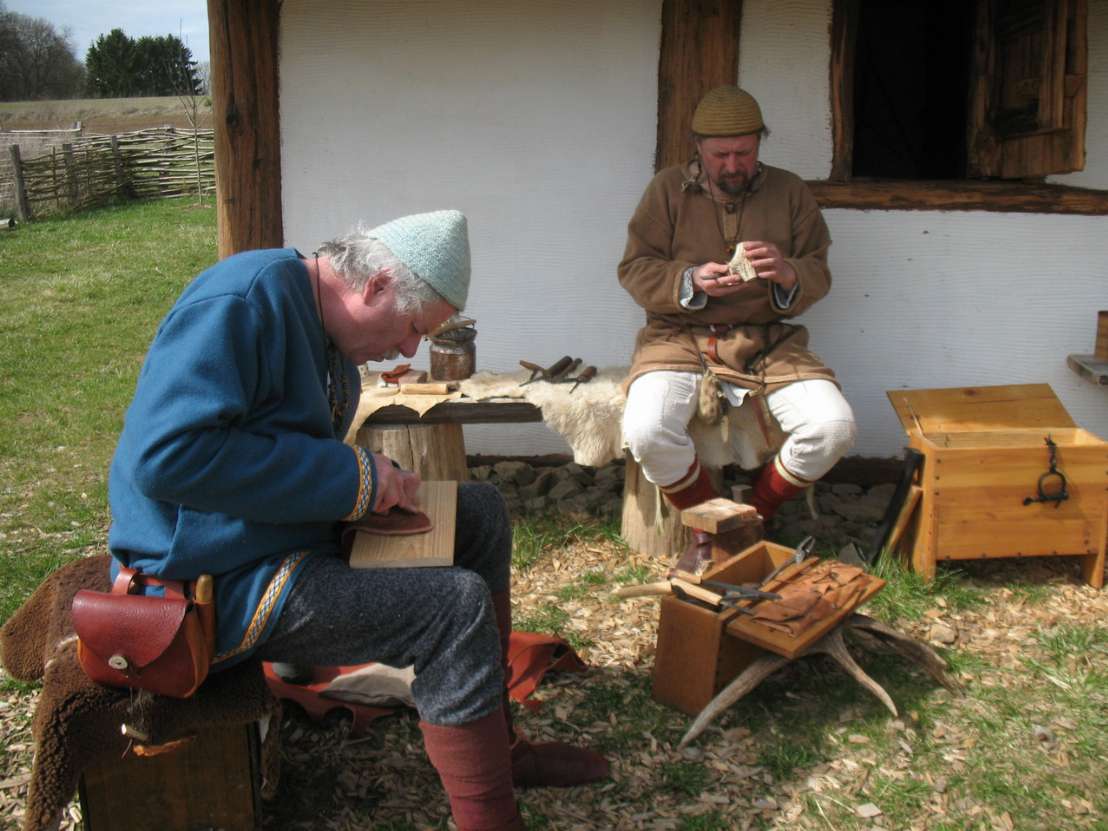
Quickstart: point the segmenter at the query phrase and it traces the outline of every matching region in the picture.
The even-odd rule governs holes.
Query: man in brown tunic
[[[690,163],[661,170],[648,186],[629,224],[627,247],[618,269],[619,281],[646,312],[646,324],[639,333],[629,379],[623,429],[625,440],[648,480],[658,485],[672,504],[681,510],[718,495],[697,459],[687,428],[702,398],[708,405],[717,393],[735,407],[752,397],[764,397],[766,406],[788,437],[772,462],[762,470],[749,501],[767,521],[783,502],[824,475],[854,442],[855,426],[851,408],[840,392],[835,376],[808,347],[807,329],[787,322],[827,294],[832,279],[826,261],[831,236],[812,195],[799,176],[758,162],[760,143],[767,131],[757,101],[736,86],[711,89],[698,105],[691,122],[698,152]],[[729,265],[740,245],[754,270],[747,281]]]

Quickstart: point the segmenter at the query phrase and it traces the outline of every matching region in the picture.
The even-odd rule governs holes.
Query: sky
[[[177,35],[185,42],[197,62],[209,61],[209,50],[206,0],[2,0],[9,11],[46,19],[59,30],[68,29],[78,60],[83,62],[89,46],[102,34],[106,34],[114,28],[121,28],[129,37],[136,38],[146,35]]]

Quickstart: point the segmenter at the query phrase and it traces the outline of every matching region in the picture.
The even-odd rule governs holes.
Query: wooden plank
[[[718,85],[736,83],[738,74],[738,53],[741,22],[742,0],[663,0],[661,18],[662,27],[658,67],[658,110],[655,170],[686,162],[692,158],[694,148],[690,135],[691,118],[697,104],[707,91]]]
[[[759,522],[759,516],[756,509],[752,505],[740,504],[722,497],[717,497],[681,512],[681,521],[685,526],[715,534],[719,534],[734,530],[743,526]]]
[[[1025,449],[1043,446],[1044,437],[1049,434],[1059,446],[1100,445],[1101,441],[1079,428],[1053,428],[1032,427],[998,431],[984,431],[945,433],[929,433],[926,440],[941,452],[947,449],[973,449],[979,451],[984,450],[1017,447]]]
[[[830,77],[833,153],[830,180],[834,182],[847,182],[852,178],[853,164],[854,121],[854,73],[856,61],[856,48],[859,0],[836,0],[833,7]]]
[[[1019,556],[1063,556],[1095,554],[1098,545],[1097,532],[1100,520],[1087,517],[1053,518],[1049,521],[1030,518],[1024,521],[998,524],[983,522],[979,520],[950,521],[940,512],[941,519],[937,529],[936,560],[982,559]],[[1038,506],[1044,511],[1053,509],[1046,506]]]
[[[1096,551],[1083,558],[1082,567],[1082,575],[1086,582],[1093,587],[1099,589],[1103,588],[1106,562],[1108,555],[1108,500],[1106,500],[1102,512]]]
[[[1010,385],[906,390],[890,390],[887,395],[903,427],[909,434],[918,433],[917,420],[925,434],[970,431],[1000,431],[1036,427],[1050,428],[1077,427],[1048,384]]]
[[[930,181],[888,179],[876,181],[853,181],[846,183],[822,180],[809,180],[807,184],[820,206],[825,209],[838,208],[867,210],[978,211],[1021,212],[1041,214],[1108,215],[1108,191],[1060,185],[1023,182],[990,182],[974,180]]]
[[[542,410],[531,403],[516,399],[499,401],[485,401],[477,402],[458,400],[442,402],[421,416],[405,406],[391,405],[380,408],[366,420],[365,424],[478,424],[542,422]]]
[[[1100,359],[1096,355],[1082,354],[1069,354],[1067,358],[1067,365],[1082,378],[1091,383],[1098,386],[1108,386],[1108,359]]]
[[[448,566],[453,564],[457,499],[457,481],[424,481],[419,492],[419,503],[432,522],[432,530],[425,534],[405,536],[383,536],[358,533],[349,559],[352,568],[380,568]]]
[[[923,489],[916,485],[911,485],[907,496],[896,519],[886,542],[886,550],[891,553],[896,551],[919,505],[922,498]]]
[[[211,72],[212,112],[215,128],[214,151],[216,171],[217,213],[220,258],[249,249],[280,247],[283,243],[283,234],[278,79],[279,0],[207,0]]]

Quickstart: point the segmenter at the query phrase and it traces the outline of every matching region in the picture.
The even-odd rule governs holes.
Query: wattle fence
[[[173,198],[211,194],[215,191],[213,130],[183,130],[167,127],[109,136],[103,135],[81,137],[30,158],[23,158],[18,144],[9,145],[9,150],[14,186],[16,216],[23,220],[54,214],[75,212],[104,204],[114,199]]]

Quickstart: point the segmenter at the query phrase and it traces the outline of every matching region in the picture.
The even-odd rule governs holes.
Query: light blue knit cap
[[[443,210],[400,217],[368,231],[367,236],[380,240],[418,277],[427,283],[452,306],[459,310],[463,309],[467,298],[471,269],[466,217],[458,210]]]

